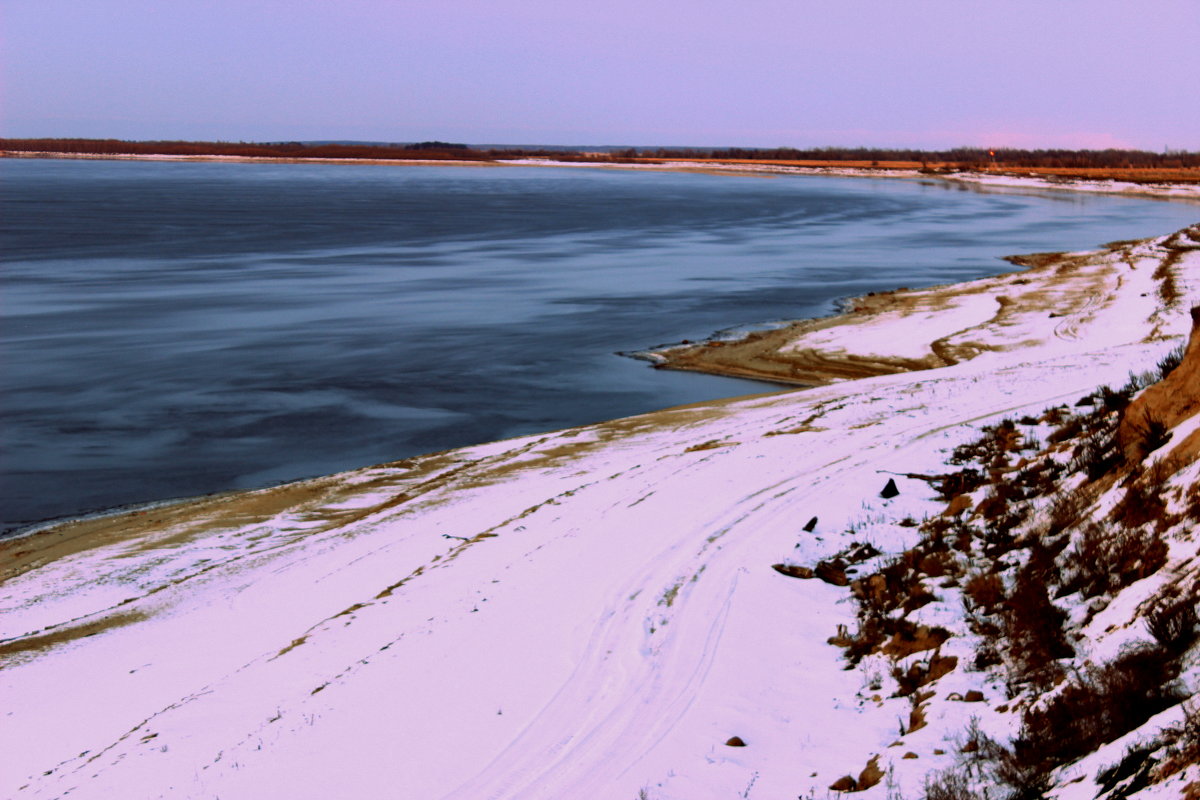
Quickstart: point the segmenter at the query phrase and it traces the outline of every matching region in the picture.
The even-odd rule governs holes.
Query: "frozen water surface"
[[[1010,268],[998,258],[1009,253],[1088,248],[1110,240],[1155,235],[1195,222],[1194,206],[1136,198],[976,191],[929,182],[796,176],[769,178],[607,170],[31,160],[0,160],[0,247],[4,258],[0,344],[3,528],[114,505],[268,484],[452,447],[772,388],[744,381],[651,370],[614,352],[705,335],[725,327],[830,313],[837,298],[868,291],[957,281]]]

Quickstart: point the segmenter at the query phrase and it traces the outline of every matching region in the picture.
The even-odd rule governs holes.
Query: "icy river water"
[[[615,353],[705,335],[727,327],[831,313],[838,298],[874,290],[957,281],[1012,269],[999,258],[1012,253],[1091,248],[1108,241],[1162,234],[1196,221],[1196,206],[1143,199],[1052,193],[980,192],[932,181],[786,176],[767,178],[645,171],[557,168],[205,163],[0,159],[0,251],[2,255],[0,353],[0,530],[106,507],[280,482],[447,448],[773,388],[763,384],[652,369]]]

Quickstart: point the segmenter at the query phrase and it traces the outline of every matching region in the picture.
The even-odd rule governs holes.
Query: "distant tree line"
[[[1170,169],[1200,167],[1200,152],[1168,151],[1161,154],[1147,151],[1115,149],[1093,150],[1041,149],[1033,150],[1004,148],[995,149],[964,147],[935,151],[913,149],[824,147],[808,149],[782,148],[765,149],[735,148],[708,150],[678,149],[640,149],[621,151],[619,155],[670,159],[693,158],[732,160],[826,161],[947,163],[968,167],[982,167],[994,164],[1009,167],[1058,168],[1115,168]]]
[[[431,141],[405,144],[305,142],[251,143],[180,141],[131,141],[112,139],[43,138],[39,139],[0,139],[0,151],[109,155],[214,155],[275,158],[470,160],[489,161],[540,156],[561,161],[623,162],[635,159],[696,159],[778,161],[851,162],[877,163],[898,162],[924,165],[951,165],[958,168],[977,169],[989,167],[1083,169],[1093,168],[1176,169],[1200,167],[1200,152],[1168,151],[1162,153],[1117,149],[1091,150],[986,148],[964,147],[942,150],[926,150],[895,148],[736,148],[714,149],[671,148],[628,148],[602,152],[574,152],[562,149],[512,148],[475,149],[465,144]]]
[[[427,142],[389,145],[285,142],[271,143],[173,141],[131,141],[112,139],[41,138],[37,139],[0,139],[0,150],[23,152],[49,152],[70,154],[199,156],[203,155],[278,158],[395,159],[424,160],[492,160],[493,156],[485,152],[473,150],[466,145],[441,142]]]

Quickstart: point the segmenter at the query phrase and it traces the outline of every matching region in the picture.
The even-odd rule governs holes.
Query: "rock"
[[[786,565],[781,563],[772,565],[772,568],[781,574],[789,577],[803,579],[812,579],[815,575],[814,570],[810,568],[796,565]]]
[[[735,747],[745,747],[746,745],[745,741],[741,737],[737,736],[733,736],[725,742],[726,746]]]
[[[969,690],[963,697],[963,702],[982,702],[985,698],[983,693],[977,690]]]
[[[813,532],[818,524],[818,517],[814,516],[809,520],[803,528],[804,532]]]
[[[854,544],[848,550],[844,551],[846,557],[850,563],[859,563],[874,557],[880,555],[880,551],[868,542]]]
[[[880,497],[887,499],[897,496],[900,493],[893,478],[889,478],[888,482],[880,493]]]
[[[839,586],[847,586],[849,583],[849,579],[844,569],[833,562],[822,561],[817,564],[814,573],[816,577],[832,585]]]
[[[960,494],[951,499],[946,509],[942,512],[942,516],[954,517],[959,515],[963,512],[973,508],[973,502],[970,496],[965,494]]]
[[[875,755],[869,761],[857,780],[855,790],[858,791],[863,791],[878,784],[884,776],[884,772],[879,766],[879,756]]]
[[[853,777],[845,775],[829,786],[830,790],[841,792],[854,792],[857,788],[857,783]]]
[[[919,758],[918,754],[910,751],[905,753],[902,757],[902,759],[915,759]]]

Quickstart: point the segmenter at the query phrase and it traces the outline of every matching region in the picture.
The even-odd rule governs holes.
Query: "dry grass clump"
[[[976,572],[969,577],[963,586],[964,599],[969,601],[968,611],[989,614],[994,612],[1006,598],[1004,583],[1002,578],[998,574],[991,572]]]
[[[1080,591],[1084,597],[1089,598],[1115,592],[1154,573],[1165,564],[1169,547],[1157,531],[1126,527],[1108,521],[1090,522],[1083,530],[1070,560],[1071,570],[1063,581],[1063,592]]]
[[[1153,716],[1184,699],[1174,681],[1178,674],[1178,667],[1170,653],[1156,645],[1143,645],[1128,649],[1110,663],[1090,668],[1078,674],[1045,703],[1028,709],[1023,718],[1023,732],[1013,747],[1018,756],[1032,764],[1048,769],[1073,761],[1136,728]]]
[[[1165,597],[1158,601],[1145,616],[1145,624],[1149,632],[1163,649],[1175,655],[1179,655],[1186,651],[1197,637],[1197,626],[1199,622],[1195,598],[1187,595],[1180,597]]]
[[[1135,480],[1128,485],[1124,494],[1110,513],[1110,520],[1122,526],[1131,528],[1152,524],[1160,531],[1167,529],[1178,520],[1168,512],[1166,499],[1163,497],[1162,482],[1158,480]]]
[[[1178,260],[1178,255],[1172,252],[1171,256],[1164,258],[1154,272],[1153,277],[1159,281],[1158,291],[1161,299],[1167,307],[1174,307],[1181,298],[1181,294],[1176,283],[1172,268]]]
[[[1183,724],[1164,731],[1166,746],[1164,757],[1154,776],[1155,780],[1162,781],[1190,766],[1200,762],[1200,713],[1195,708],[1189,709],[1185,707]]]
[[[1011,665],[1010,688],[1021,682],[1028,682],[1039,688],[1047,688],[1057,680],[1062,671],[1057,661],[1074,655],[1074,651],[1068,642],[1064,630],[1066,614],[1052,602],[1048,594],[1048,555],[1043,558],[1033,558],[1019,571],[1013,589],[1000,608],[1001,627]]]
[[[1111,662],[1080,671],[1047,698],[1024,710],[1020,735],[1010,744],[1001,743],[983,733],[974,719],[969,727],[958,766],[928,777],[925,797],[946,800],[979,797],[972,786],[981,785],[1002,790],[1008,800],[1039,800],[1051,786],[1051,771],[1083,756],[1141,726],[1154,715],[1181,701],[1182,695],[1175,683],[1179,670],[1177,658],[1158,645],[1140,645],[1127,649]],[[1104,794],[1141,770],[1144,787],[1151,781],[1149,755],[1162,747],[1161,741],[1133,748],[1120,763],[1096,775]],[[1200,720],[1189,714],[1180,729],[1167,731],[1170,770],[1178,771],[1200,757]],[[1163,780],[1166,765],[1152,779]]]
[[[1011,419],[1005,419],[994,426],[986,426],[982,429],[984,435],[976,441],[966,443],[955,448],[949,460],[953,464],[962,464],[970,462],[977,462],[995,469],[1001,469],[1008,466],[1008,457],[1010,453],[1015,453],[1027,448],[1016,422]]]

